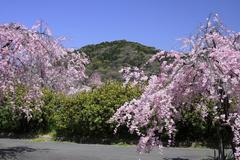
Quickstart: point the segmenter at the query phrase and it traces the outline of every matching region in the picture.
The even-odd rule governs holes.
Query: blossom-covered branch
[[[179,116],[179,109],[193,104],[196,97],[202,97],[196,106],[202,110],[202,118],[206,117],[208,112],[204,102],[206,99],[215,102],[214,119],[219,124],[231,126],[234,136],[233,141],[235,149],[234,154],[238,159],[240,154],[239,129],[239,114],[237,111],[240,105],[240,52],[239,48],[240,44],[239,37],[240,33],[236,33],[231,31],[226,30],[220,21],[218,15],[208,18],[206,25],[200,28],[200,32],[185,42],[187,43],[188,52],[161,52],[155,55],[150,61],[151,62],[156,59],[160,62],[160,74],[151,76],[145,89],[141,97],[123,105],[114,115],[111,120],[115,122],[119,125],[126,124],[131,132],[136,132],[141,137],[138,145],[139,151],[150,151],[152,147],[161,145],[160,137],[165,129],[169,136],[169,144],[171,144],[173,139],[174,133],[176,132],[174,119]],[[236,103],[232,104],[233,99]]]
[[[48,30],[43,33],[39,33],[37,30],[38,25],[30,29],[18,24],[4,24],[0,26],[0,103],[5,93],[11,93],[13,105],[15,100],[14,95],[18,86],[23,86],[27,88],[28,92],[25,98],[26,102],[39,99],[42,94],[42,88],[49,88],[53,90],[68,93],[71,89],[80,87],[82,80],[86,77],[85,72],[85,65],[88,61],[82,53],[75,53],[70,50],[66,49],[58,43],[59,42],[49,35],[50,31]],[[26,106],[20,106],[21,110],[29,117],[29,113],[31,110]],[[40,105],[36,105],[38,108]]]

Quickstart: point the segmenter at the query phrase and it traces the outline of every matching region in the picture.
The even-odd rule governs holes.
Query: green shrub
[[[94,90],[90,92],[79,93],[79,94],[72,96],[66,96],[61,98],[60,102],[56,108],[57,108],[54,118],[56,124],[55,128],[56,130],[57,136],[62,137],[65,139],[70,140],[89,143],[94,142],[107,143],[115,137],[115,139],[126,139],[132,136],[126,132],[128,130],[120,131],[118,135],[113,135],[114,125],[107,122],[117,109],[126,102],[140,95],[140,89],[136,87],[124,86],[120,83],[116,82],[109,82],[104,85],[100,88]]]
[[[49,119],[53,116],[51,116],[53,112],[53,106],[44,105],[42,105],[46,103],[41,104],[41,110],[37,109],[34,105],[39,105],[39,101],[34,100],[34,99],[27,103],[24,98],[26,96],[27,92],[27,88],[23,86],[18,86],[16,90],[16,94],[14,95],[10,93],[6,93],[0,103],[0,132],[7,133],[11,132],[12,133],[20,134],[33,133],[44,132],[48,130],[49,130]],[[26,116],[25,113],[22,112],[20,107],[25,106],[26,106],[32,109],[31,113],[31,117],[29,120]],[[50,99],[50,91],[46,91],[43,97],[43,101],[44,103],[46,98]],[[12,102],[12,101],[14,101],[15,106]]]
[[[5,103],[0,105],[0,132],[10,132],[16,129],[17,127],[17,116],[16,114],[12,112],[11,104],[6,102]]]
[[[214,148],[218,147],[219,137],[218,133],[217,135],[217,130],[219,129],[223,135],[228,135],[223,137],[223,143],[228,146],[231,142],[232,137],[231,128],[228,126],[220,126],[214,122],[214,113],[213,109],[216,104],[212,101],[206,100],[205,103],[208,109],[208,113],[206,117],[204,119],[202,116],[200,112],[200,110],[196,112],[196,105],[193,105],[188,107],[184,107],[184,110],[180,110],[179,112],[181,117],[181,119],[176,120],[176,125],[177,131],[175,139],[175,145],[178,146],[191,146],[195,143],[212,148]],[[195,100],[197,103],[201,97],[197,97]]]

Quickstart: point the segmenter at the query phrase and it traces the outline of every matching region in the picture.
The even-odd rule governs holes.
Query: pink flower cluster
[[[133,84],[133,86],[139,83],[140,83],[144,82],[148,80],[148,77],[143,73],[145,72],[137,67],[132,67],[134,68],[129,67],[126,67],[122,68],[119,72],[121,73],[124,80],[125,81],[124,84],[129,84],[130,82],[132,86]]]

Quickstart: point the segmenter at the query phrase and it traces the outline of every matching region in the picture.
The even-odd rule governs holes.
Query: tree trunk
[[[225,149],[224,151],[225,147],[223,141],[223,136],[221,130],[221,126],[218,126],[217,128],[217,132],[219,140],[218,149],[218,160],[225,160]]]

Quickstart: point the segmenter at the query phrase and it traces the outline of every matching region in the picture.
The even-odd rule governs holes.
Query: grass
[[[30,141],[33,142],[46,142],[55,141],[55,134],[57,133],[53,132],[50,132],[50,133],[39,135],[36,137],[31,139]]]
[[[189,147],[194,148],[207,148],[206,145],[202,144],[204,143],[198,142],[192,142],[191,146]]]
[[[51,139],[43,138],[35,138],[30,140],[32,141],[30,142],[47,142],[51,141]]]

